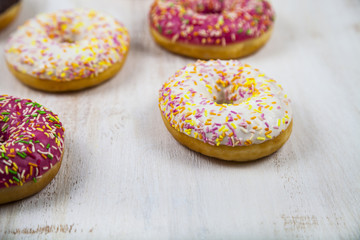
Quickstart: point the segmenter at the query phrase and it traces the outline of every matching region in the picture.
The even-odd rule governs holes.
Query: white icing
[[[76,79],[91,77],[101,73],[113,64],[121,61],[128,50],[129,43],[129,39],[126,28],[112,17],[90,10],[77,9],[73,10],[62,10],[54,13],[46,14],[48,13],[41,14],[29,20],[14,33],[13,33],[5,47],[5,55],[7,62],[20,72],[28,74],[41,79],[60,80],[66,81]]]
[[[228,61],[199,61],[180,70],[166,82],[160,91],[159,106],[163,114],[174,128],[187,135],[201,140],[213,145],[223,145],[238,146],[262,143],[277,136],[288,127],[292,119],[290,101],[284,93],[281,86],[258,70],[234,60]],[[199,135],[203,135],[203,139],[199,139]],[[219,104],[215,103],[214,96]],[[180,113],[183,108],[186,108]]]

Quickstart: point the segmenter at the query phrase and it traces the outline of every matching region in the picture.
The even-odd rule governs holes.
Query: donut
[[[22,199],[30,196],[38,192],[46,186],[55,176],[60,168],[64,150],[64,129],[57,115],[50,111],[40,104],[28,99],[22,99],[5,95],[0,95],[0,204],[6,203]]]
[[[10,24],[15,18],[18,14],[20,9],[21,3],[21,1],[19,0],[1,0],[0,3],[0,30],[4,28]]]
[[[156,0],[153,4],[150,11],[150,31],[155,41],[164,48],[175,53],[186,56],[201,59],[230,59],[242,57],[250,54],[256,51],[264,45],[270,37],[272,32],[274,19],[274,12],[270,4],[264,0]]]
[[[271,154],[279,149],[289,138],[292,128],[292,118],[291,101],[283,91],[282,87],[273,79],[268,77],[259,70],[235,60],[217,60],[203,61],[199,60],[179,70],[164,83],[159,93],[159,106],[162,118],[167,128],[176,140],[187,147],[202,154],[224,160],[235,161],[248,161],[258,159]]]
[[[129,37],[126,28],[114,18],[93,10],[76,9],[72,10],[62,10],[52,13],[47,13],[41,14],[29,20],[12,35],[5,47],[5,55],[8,66],[11,72],[23,83],[33,88],[50,92],[60,92],[80,90],[86,88],[94,86],[114,76],[121,68],[126,58],[129,47]]]

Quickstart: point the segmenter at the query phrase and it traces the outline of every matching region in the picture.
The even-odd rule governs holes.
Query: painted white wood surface
[[[0,239],[233,239],[360,239],[360,73],[360,0],[330,0],[272,1],[277,14],[274,33],[268,44],[256,54],[243,60],[259,68],[280,82],[293,100],[294,126],[292,137],[281,150],[271,156],[252,163],[238,164],[225,162],[200,155],[181,146],[174,140],[163,125],[157,105],[158,91],[164,81],[179,68],[195,60],[171,54],[156,46],[149,35],[147,16],[151,1],[131,0],[76,0],[71,1],[39,0],[25,0],[20,16],[11,26],[0,33],[0,48],[2,49],[10,33],[19,25],[36,14],[61,8],[80,7],[94,8],[112,14],[126,25],[131,35],[131,47],[128,58],[121,72],[113,79],[97,87],[80,92],[61,94],[50,94],[30,89],[15,79],[6,68],[3,57],[0,58],[0,92],[36,100],[58,113],[66,128],[66,152],[61,170],[53,182],[40,193],[22,201],[0,206]]]

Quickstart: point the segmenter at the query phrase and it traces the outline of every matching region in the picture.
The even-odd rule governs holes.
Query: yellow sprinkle
[[[231,123],[231,126],[235,129],[237,129],[237,126],[233,123]]]
[[[270,135],[266,135],[267,138],[272,139],[272,136]]]
[[[281,119],[278,119],[278,127],[280,127],[281,121]]]
[[[257,137],[258,140],[264,141],[265,139],[265,137]]]

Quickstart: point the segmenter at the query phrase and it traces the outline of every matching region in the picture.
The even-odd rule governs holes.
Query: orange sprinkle
[[[27,164],[34,167],[38,167],[38,165],[30,162]]]
[[[27,148],[26,148],[29,153],[32,154],[32,153],[29,148],[28,146]]]

